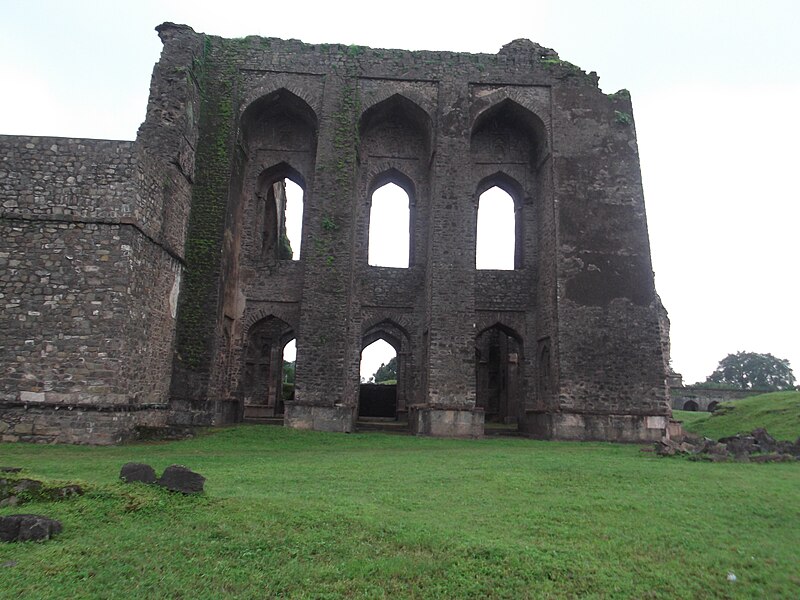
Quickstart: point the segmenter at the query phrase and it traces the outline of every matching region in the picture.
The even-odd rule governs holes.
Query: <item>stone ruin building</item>
[[[628,93],[602,94],[596,78],[528,40],[514,40],[495,54],[387,50],[256,37],[227,39],[196,33],[188,26],[166,23],[156,28],[165,46],[153,74],[146,116],[135,142],[0,135],[0,267],[0,434],[5,441],[115,443],[133,437],[136,428],[226,424],[252,417],[282,417],[287,427],[354,432],[359,414],[360,353],[369,343],[383,338],[397,350],[397,384],[388,409],[414,433],[441,436],[480,436],[486,419],[517,424],[526,435],[539,438],[650,441],[666,435],[670,412],[632,109]],[[408,268],[370,266],[367,261],[372,193],[391,181],[409,196]],[[514,270],[476,270],[476,221],[480,194],[497,186],[513,199]],[[302,255],[293,261],[284,230],[285,180],[295,182],[303,191]],[[298,343],[294,398],[281,397],[282,351],[292,338]]]

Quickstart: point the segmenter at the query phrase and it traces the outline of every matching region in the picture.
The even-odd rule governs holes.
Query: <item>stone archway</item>
[[[289,324],[277,317],[270,315],[253,324],[248,330],[246,347],[244,354],[244,364],[242,384],[242,394],[244,401],[244,420],[256,420],[283,415],[282,381],[283,375],[283,349],[295,337],[294,332]]]
[[[519,413],[523,405],[522,400],[523,372],[522,341],[519,335],[508,327],[498,323],[482,331],[476,338],[476,405],[484,410],[486,422],[494,422],[508,424],[518,424]]]
[[[407,416],[412,391],[411,352],[410,338],[407,332],[401,325],[390,319],[384,319],[368,327],[362,337],[362,351],[378,340],[383,340],[393,348],[396,354],[396,369],[397,375],[396,384],[390,387],[394,389],[393,398],[388,397],[393,393],[385,389],[376,391],[376,400],[380,396],[382,405],[393,403],[394,407],[394,417],[398,420],[404,420]],[[359,414],[362,415],[361,398],[362,394],[367,391],[362,383],[360,387]]]

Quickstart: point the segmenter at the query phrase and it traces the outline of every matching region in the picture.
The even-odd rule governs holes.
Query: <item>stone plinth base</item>
[[[8,442],[61,443],[99,445],[111,445],[133,440],[136,436],[136,428],[140,426],[159,427],[166,423],[167,411],[160,409],[149,409],[136,406],[118,406],[92,407],[65,405],[7,405],[0,407],[0,441]]]
[[[355,431],[355,417],[353,408],[345,406],[322,406],[304,405],[293,403],[286,403],[284,423],[288,427],[299,429],[308,429],[320,431],[339,432],[349,433]]]
[[[522,429],[528,436],[541,439],[576,440],[581,441],[588,440],[618,442],[631,442],[642,443],[659,441],[668,433],[669,417],[664,415],[654,415],[650,416],[576,413],[546,413],[527,410]]]
[[[484,426],[484,412],[480,409],[452,408],[440,408],[425,406],[411,406],[408,413],[409,429],[414,435],[426,435],[442,437],[462,437],[477,438],[483,436]]]

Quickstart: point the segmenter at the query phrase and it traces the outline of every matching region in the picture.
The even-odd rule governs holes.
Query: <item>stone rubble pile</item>
[[[0,507],[13,506],[32,501],[55,501],[84,494],[82,486],[72,484],[59,487],[47,487],[41,481],[25,478],[19,479],[0,477]],[[16,473],[20,470],[10,471],[3,467],[3,472]]]
[[[662,456],[689,455],[690,460],[705,460],[715,462],[723,462],[731,459],[742,462],[782,462],[800,460],[800,438],[793,442],[775,440],[764,428],[758,428],[747,434],[739,434],[714,440],[690,434],[686,434],[680,442],[665,438],[655,444],[655,453]]]

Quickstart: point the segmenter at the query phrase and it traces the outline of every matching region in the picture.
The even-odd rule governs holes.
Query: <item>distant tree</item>
[[[770,354],[764,354],[745,352],[738,352],[734,354],[730,354],[721,360],[716,370],[707,378],[707,382],[717,384],[730,385],[742,390],[772,391],[777,390],[794,389],[795,378],[788,360],[777,358]]]
[[[390,380],[397,380],[397,359],[395,355],[387,364],[382,363],[371,379],[376,383],[388,382]]]
[[[294,361],[289,362],[284,360],[283,363],[283,383],[295,384],[295,368],[296,362]]]
[[[688,389],[709,389],[732,390],[740,390],[738,384],[723,383],[719,383],[708,380],[685,385],[684,387]]]

